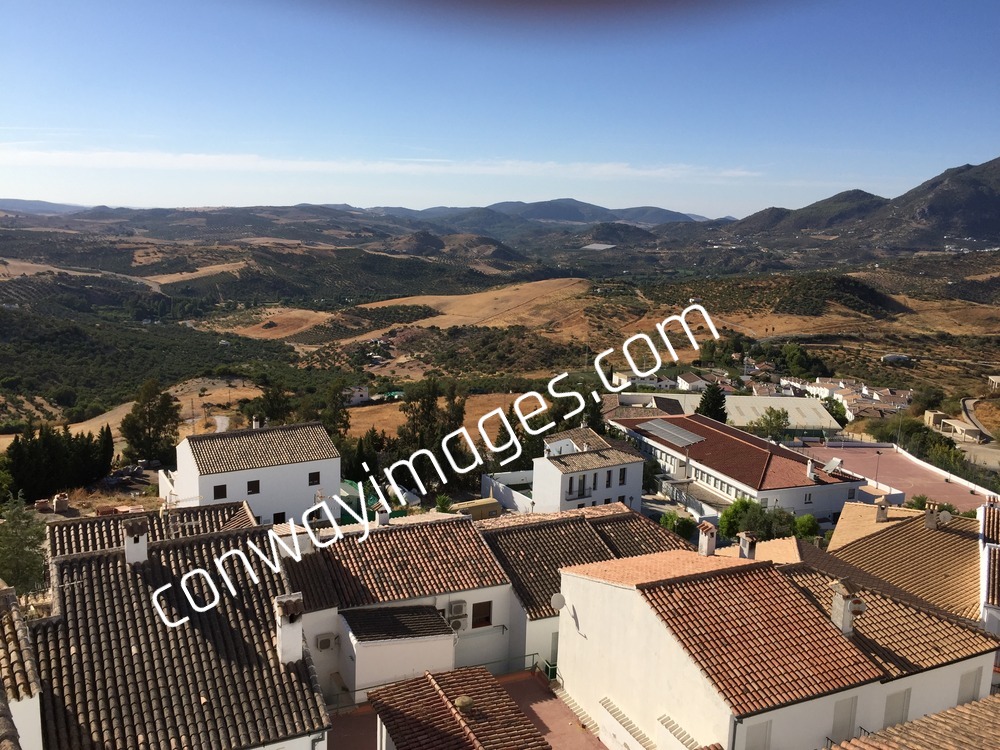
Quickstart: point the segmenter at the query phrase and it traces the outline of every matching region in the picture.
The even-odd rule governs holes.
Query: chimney
[[[833,622],[845,636],[852,636],[854,632],[854,619],[867,611],[866,603],[856,594],[860,590],[848,578],[842,578],[830,584],[833,594],[833,599],[831,613],[831,618]]]
[[[816,476],[814,472],[814,464],[811,458],[807,460],[806,469],[806,474],[807,478],[811,480],[815,480]]]
[[[888,521],[888,516],[889,504],[883,495],[875,501],[876,511],[875,523],[884,523]]]
[[[274,601],[276,617],[277,633],[277,648],[280,664],[300,661],[303,656],[303,628],[302,617],[304,613],[304,608],[302,594],[298,593],[276,596]]]
[[[739,544],[739,558],[752,560],[755,559],[755,550],[758,539],[753,533],[743,531],[738,534]]]
[[[252,429],[256,430],[260,429],[260,423],[257,415],[253,415],[252,422]]]
[[[131,564],[146,562],[148,558],[148,534],[149,524],[147,516],[126,519],[122,524],[123,531],[125,538],[125,557],[126,563]]]
[[[938,528],[939,516],[939,507],[937,502],[926,501],[924,513],[925,528],[929,530],[935,530]]]
[[[699,537],[698,551],[700,556],[714,556],[716,545],[716,537],[717,531],[714,525],[706,521],[703,521],[698,525]]]
[[[389,526],[390,513],[381,508],[377,512],[377,526]]]
[[[546,458],[550,456],[552,451],[552,450],[549,446],[545,446],[544,454]]]
[[[589,443],[585,442],[583,444],[583,452],[585,452],[589,451],[590,448]]]

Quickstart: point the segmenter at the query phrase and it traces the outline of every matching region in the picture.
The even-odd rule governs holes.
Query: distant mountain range
[[[168,239],[238,240],[243,237],[270,237],[361,246],[380,244],[387,252],[429,256],[469,251],[475,256],[515,262],[524,258],[523,251],[579,248],[591,243],[650,249],[769,247],[784,249],[823,242],[825,248],[936,248],[967,237],[986,242],[1000,242],[1000,158],[983,164],[952,168],[892,200],[858,190],[846,191],[799,209],[769,208],[737,221],[730,217],[714,220],[651,206],[612,209],[568,198],[536,202],[508,201],[484,207],[437,207],[419,210],[402,207],[359,208],[344,204],[192,209],[137,209],[75,206],[37,201],[0,199],[0,209],[15,216],[2,219],[8,227],[33,225],[100,233],[136,233]]]

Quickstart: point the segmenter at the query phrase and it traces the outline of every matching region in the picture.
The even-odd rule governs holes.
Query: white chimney
[[[854,619],[866,611],[867,607],[865,603],[856,593],[860,590],[848,578],[842,578],[830,584],[833,594],[833,599],[831,613],[831,618],[834,624],[839,627],[843,635],[850,636],[854,634]]]
[[[755,550],[758,539],[754,534],[745,531],[738,534],[739,544],[739,558],[752,560],[755,559]]]
[[[252,420],[252,429],[256,430],[260,429],[260,423],[258,418],[257,415],[253,415]]]
[[[377,512],[377,526],[388,526],[390,521],[390,513],[380,508]]]
[[[698,526],[699,536],[698,553],[703,556],[714,556],[716,545],[716,537],[717,531],[714,525],[706,521],[702,521]]]
[[[807,460],[806,469],[806,474],[807,478],[813,481],[817,480],[814,471],[814,464],[811,458]]]
[[[280,664],[300,661],[303,656],[303,625],[302,620],[304,609],[302,594],[298,593],[277,596],[274,600],[277,630],[277,648]]]
[[[925,528],[929,530],[937,530],[939,519],[939,512],[938,503],[934,502],[927,502],[925,506],[924,516],[925,524]]]
[[[889,504],[886,500],[884,496],[877,498],[875,504],[876,510],[875,523],[884,523],[888,521]]]
[[[146,562],[148,558],[148,530],[149,526],[147,517],[143,516],[125,520],[122,525],[125,541],[125,559],[127,564],[133,564]]]

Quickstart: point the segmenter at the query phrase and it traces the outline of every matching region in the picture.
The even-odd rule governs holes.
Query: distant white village
[[[159,471],[160,508],[48,522],[49,590],[24,598],[0,581],[0,750],[196,749],[311,750],[333,748],[386,750],[604,748],[612,750],[781,750],[1000,747],[1000,500],[985,489],[924,464],[893,443],[861,444],[845,439],[820,398],[842,403],[848,417],[883,416],[907,408],[911,393],[840,379],[731,382],[717,374],[684,372],[675,379],[614,377],[621,392],[604,396],[602,433],[584,425],[547,433],[530,470],[483,473],[479,496],[445,511],[379,513],[341,474],[341,456],[320,423],[307,423],[188,436],[177,447],[176,468]],[[719,521],[737,501],[814,518],[828,539],[787,536],[764,540],[746,531],[724,540]],[[352,511],[313,534],[298,522],[320,499],[337,494]],[[727,424],[696,413],[702,393],[713,382],[726,393]],[[745,431],[770,409],[787,412],[783,441]],[[654,520],[667,510],[690,519],[694,532],[686,539]],[[919,509],[902,504],[919,493],[970,512],[957,516],[930,499]],[[928,412],[927,424],[945,431],[949,420]],[[975,440],[973,425],[946,430]]]

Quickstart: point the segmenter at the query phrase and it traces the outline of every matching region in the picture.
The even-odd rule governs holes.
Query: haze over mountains
[[[769,208],[737,221],[729,217],[715,220],[652,206],[611,209],[568,198],[528,203],[513,200],[484,207],[437,207],[419,210],[402,207],[357,208],[346,204],[302,204],[290,207],[165,208],[147,209],[72,206],[41,201],[0,199],[0,210],[8,213],[4,225],[13,228],[29,224],[89,232],[132,232],[165,239],[235,239],[243,235],[345,243],[355,245],[414,235],[409,241],[393,240],[391,251],[426,255],[445,250],[449,242],[436,243],[427,236],[486,238],[490,246],[543,247],[580,241],[653,248],[691,244],[729,245],[798,243],[806,238],[833,246],[896,248],[942,247],[954,239],[1000,242],[1000,158],[980,165],[967,165],[950,169],[892,200],[859,190],[846,191],[799,209]],[[519,253],[508,247],[499,254],[508,260],[518,260]]]

